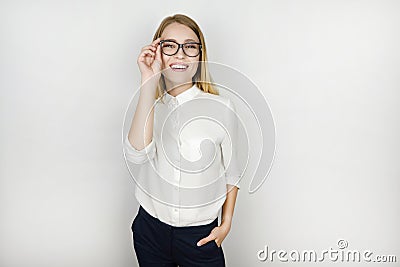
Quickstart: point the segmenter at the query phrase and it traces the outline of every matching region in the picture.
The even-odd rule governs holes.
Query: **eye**
[[[172,42],[164,42],[163,45],[164,48],[176,48],[176,44]]]
[[[187,43],[189,44],[185,44],[185,48],[190,49],[197,49],[198,47],[198,45],[196,44]]]

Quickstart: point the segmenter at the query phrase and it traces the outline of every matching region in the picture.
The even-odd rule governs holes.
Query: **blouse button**
[[[171,103],[171,107],[176,107],[177,105],[177,101],[174,97],[174,99],[172,99]]]

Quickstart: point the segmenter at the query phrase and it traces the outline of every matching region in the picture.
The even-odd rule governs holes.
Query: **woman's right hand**
[[[161,55],[161,49],[159,43],[162,37],[158,37],[160,38],[155,39],[151,44],[143,47],[137,61],[141,74],[142,79],[142,83],[154,75],[158,83],[158,80],[161,75],[160,70],[161,72],[161,66],[162,62]]]

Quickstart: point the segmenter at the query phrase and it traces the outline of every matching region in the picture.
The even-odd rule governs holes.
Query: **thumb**
[[[154,59],[156,62],[157,60],[160,66],[161,66],[162,59],[161,56],[161,45],[158,45],[156,49],[155,57]]]

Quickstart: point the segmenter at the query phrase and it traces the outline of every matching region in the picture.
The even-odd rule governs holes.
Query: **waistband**
[[[173,226],[159,220],[158,218],[154,217],[150,214],[140,205],[139,208],[138,214],[143,217],[147,220],[158,225],[159,227],[167,229],[173,229],[174,231],[196,233],[204,233],[204,231],[210,230],[217,226],[218,226],[218,217],[212,222],[208,224],[203,225],[185,226]]]

